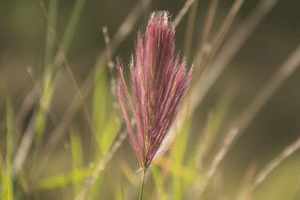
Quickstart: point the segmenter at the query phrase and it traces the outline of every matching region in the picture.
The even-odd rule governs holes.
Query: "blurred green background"
[[[217,151],[223,138],[222,134],[226,127],[248,104],[252,98],[268,79],[300,43],[300,15],[298,3],[294,0],[281,0],[260,24],[212,87],[203,101],[198,107],[192,119],[190,132],[189,143],[184,159],[186,163],[193,158],[188,156],[195,151],[196,142],[201,136],[205,127],[209,113],[224,112],[219,107],[223,97],[226,99],[226,91],[231,89],[236,91],[225,118],[218,133],[218,138],[214,143],[210,151],[204,160],[206,165],[211,162],[211,158]],[[42,79],[45,71],[45,53],[47,20],[38,0],[1,0],[0,5],[0,85],[0,149],[2,157],[5,161],[6,143],[7,96],[9,94],[14,115],[18,112],[25,98],[34,86],[34,81]],[[215,179],[220,180],[220,187],[215,190],[210,187],[204,199],[233,199],[245,175],[247,167],[251,164],[256,163],[259,170],[286,147],[298,138],[300,134],[300,70],[298,69],[278,90],[262,109],[242,135],[233,146],[222,162]],[[130,11],[139,2],[135,0],[111,0],[93,1],[87,0],[84,6],[68,52],[67,57],[78,85],[82,84],[89,72],[94,66],[100,53],[106,48],[102,29],[107,26],[110,37],[114,35]],[[300,155],[299,150],[280,165],[259,187],[254,195],[255,199],[300,199]],[[55,81],[53,97],[49,108],[53,116],[46,118],[45,135],[40,143],[46,145],[56,122],[60,121],[76,92],[64,68]],[[130,34],[120,46],[112,57],[113,62],[118,55],[122,58],[127,76],[129,71],[127,67],[134,48],[134,42],[137,32],[141,27],[145,30],[147,20],[151,11],[164,10],[169,11],[173,19],[184,5],[185,0],[153,0],[149,9],[138,20]],[[111,191],[109,184],[116,185],[117,180],[114,171],[121,174],[119,156],[128,163],[133,172],[138,170],[138,163],[128,139],[125,139],[120,148],[109,163],[107,173],[113,175],[105,175],[103,179],[105,184],[100,191],[99,199],[118,199]],[[29,187],[35,183],[33,162],[38,166],[39,159],[27,159],[22,171],[28,185],[28,193],[19,197],[23,199],[72,199],[70,192],[70,184],[60,188],[42,190]],[[70,139],[66,133],[55,151],[49,163],[38,180],[71,171],[72,167],[72,159],[70,155]],[[80,134],[83,152],[83,166],[94,164],[95,151],[90,148],[95,144],[82,108],[71,123]],[[61,41],[76,2],[75,0],[58,0],[56,34]],[[199,0],[198,5],[191,53],[193,57],[200,39],[205,18],[210,0]],[[225,38],[226,39],[245,18],[259,1],[255,0],[245,0]],[[216,32],[233,3],[233,0],[220,0],[212,33]],[[109,111],[113,109],[109,102],[117,102],[114,96],[110,94],[111,75],[105,65],[106,78],[100,80],[105,82],[103,91],[107,92],[106,103],[106,119],[111,115]],[[176,52],[183,49],[187,20],[187,15],[176,28]],[[86,103],[89,113],[93,113],[93,92],[87,96]],[[25,129],[34,110],[32,110],[21,124],[20,139]],[[154,184],[153,180],[149,180],[145,186],[149,194]],[[34,148],[39,145],[35,142],[28,155],[35,155]],[[44,1],[45,7],[49,10],[49,1]],[[19,146],[19,138],[14,145]],[[28,70],[32,71],[31,76]]]

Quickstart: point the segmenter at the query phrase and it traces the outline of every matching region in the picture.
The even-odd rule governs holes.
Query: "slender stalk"
[[[275,158],[259,172],[254,180],[254,181],[250,187],[249,191],[250,195],[260,183],[261,184],[270,173],[285,159],[287,158],[297,150],[300,149],[300,138],[297,139],[297,140],[287,147]]]
[[[141,187],[139,200],[142,200],[142,197],[144,185],[145,176],[146,170],[143,170],[143,174],[142,179]]]

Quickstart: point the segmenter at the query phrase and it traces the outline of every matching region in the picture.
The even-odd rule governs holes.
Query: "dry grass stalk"
[[[299,66],[300,62],[300,44],[290,56],[273,75],[256,95],[250,103],[240,115],[236,119],[228,129],[225,133],[226,137],[220,149],[214,158],[212,163],[206,175],[207,180],[210,180],[216,171],[220,163],[224,158],[229,149],[232,145],[234,140],[235,140],[239,137],[252,121],[257,114],[272,96],[279,88],[283,84],[286,79],[290,77]]]
[[[284,160],[287,158],[299,149],[300,149],[300,138],[297,139],[297,140],[287,147],[276,157],[259,172],[254,179],[254,180],[251,186],[250,185],[249,193],[251,194],[261,182],[263,182],[268,175]]]

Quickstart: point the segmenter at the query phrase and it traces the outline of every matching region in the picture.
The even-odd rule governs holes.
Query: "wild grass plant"
[[[27,72],[20,76],[27,76],[31,83],[24,95],[13,93],[5,70],[0,70],[2,89],[2,102],[0,129],[1,134],[0,159],[0,197],[5,200],[20,199],[201,199],[300,199],[299,150],[300,146],[299,129],[299,73],[300,55],[299,36],[290,35],[293,50],[281,56],[282,62],[278,63],[270,62],[274,70],[262,70],[261,81],[247,83],[258,87],[245,87],[243,78],[225,78],[223,74],[235,68],[245,71],[253,72],[254,64],[246,61],[236,61],[236,57],[241,54],[243,46],[255,43],[254,35],[260,41],[260,34],[270,34],[266,32],[254,32],[263,24],[268,24],[265,19],[277,19],[269,16],[273,9],[280,9],[284,1],[274,0],[258,0],[251,8],[249,0],[220,1],[216,0],[207,1],[189,0],[178,2],[167,1],[164,7],[158,7],[165,12],[156,11],[156,2],[149,0],[137,1],[114,31],[109,24],[99,27],[103,44],[99,55],[92,54],[93,65],[80,76],[78,70],[86,67],[87,59],[78,64],[69,57],[81,29],[80,22],[90,1],[76,0],[67,18],[59,14],[64,1],[52,0],[15,4],[11,21],[24,9],[38,5],[38,9],[46,24],[42,70],[34,66],[26,66]],[[165,49],[161,50],[159,45],[146,46],[140,27],[145,31],[149,18],[152,25],[158,19],[158,29],[170,36],[170,49],[175,33],[176,44],[175,53],[182,49],[179,61],[185,56],[187,69],[194,66],[185,76],[183,64],[174,74],[182,78],[176,90],[165,89],[173,82],[167,80],[178,60],[172,58],[173,53],[164,60]],[[264,126],[254,125],[260,121],[274,118],[269,114],[266,119],[260,115],[273,99],[279,99],[281,104],[287,101],[294,102],[293,114],[287,112],[288,108],[276,106],[270,107],[277,110],[279,117],[285,115],[290,122],[282,122],[281,140],[285,140],[276,149],[259,147],[261,140],[272,141],[272,134],[266,134],[265,139],[254,132],[273,132]],[[162,80],[148,79],[142,76],[149,74],[140,72],[150,66],[138,62],[142,51],[149,53],[160,52],[162,57],[157,65],[153,65],[149,73]],[[138,38],[136,45],[136,60],[131,62],[131,70],[125,63],[122,69],[120,61],[116,61],[117,56],[124,58],[134,52],[134,41],[130,38]],[[299,33],[299,27],[290,28],[283,26],[282,30]],[[9,63],[4,52],[0,57],[1,65]],[[148,99],[143,101],[140,91],[146,89]],[[5,17],[11,5],[1,7]],[[66,19],[64,29],[60,32],[59,22]],[[161,111],[158,102],[162,102],[166,107],[166,112]],[[256,50],[252,50],[246,57],[251,60]],[[166,11],[173,17],[160,19]],[[282,97],[282,87],[291,92]],[[119,3],[126,7],[123,1],[111,1],[111,5]],[[202,5],[207,5],[204,14],[199,11]],[[151,41],[156,42],[156,34],[150,35]],[[166,75],[161,68],[170,69]],[[154,118],[144,119],[149,116],[154,112]],[[150,17],[151,12],[161,13]],[[172,7],[176,4],[180,5],[177,10]],[[25,21],[30,14],[25,12]],[[221,9],[224,4],[229,6],[225,9]],[[130,101],[131,93],[136,96]],[[120,51],[125,44],[126,51]],[[168,99],[176,101],[168,104]],[[133,75],[130,80],[129,69]],[[98,5],[110,5],[102,2]],[[138,88],[142,84],[145,88]],[[275,22],[278,26],[283,24]]]

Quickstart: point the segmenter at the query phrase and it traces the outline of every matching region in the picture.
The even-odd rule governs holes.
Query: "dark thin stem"
[[[139,200],[142,200],[142,197],[144,185],[145,176],[146,170],[143,170],[143,174],[142,179],[141,187]]]

